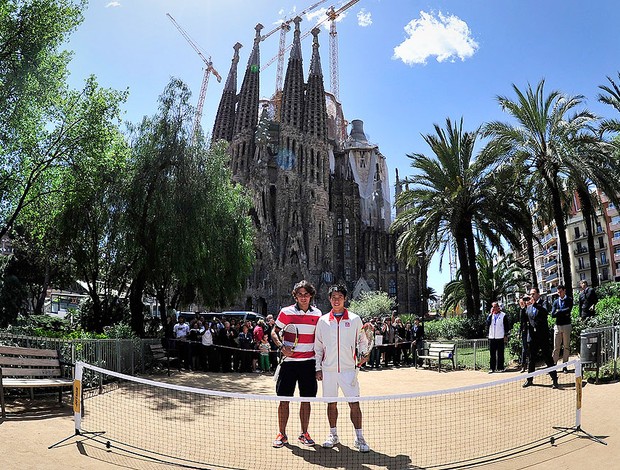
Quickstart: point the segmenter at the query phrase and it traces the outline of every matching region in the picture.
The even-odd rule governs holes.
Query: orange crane
[[[271,59],[262,69],[263,70],[273,63],[277,58],[278,62],[276,76],[276,92],[282,90],[284,61],[284,56],[287,49],[285,46],[286,42],[286,33],[291,30],[290,23],[293,22],[295,17],[294,17],[284,21],[278,26],[261,37],[261,42],[279,30],[280,30],[280,34],[278,55]],[[301,11],[297,16],[301,16],[311,11],[327,0],[321,0]]]
[[[222,78],[221,76],[213,66],[210,56],[207,58],[198,45],[191,38],[169,13],[165,13],[174,25],[197,53],[205,64],[205,69],[201,87],[192,130],[192,143],[195,142],[196,134],[199,128],[204,106],[204,102],[208,85],[209,79],[211,72],[215,76],[218,82],[221,82]]]
[[[330,81],[331,91],[337,100],[339,100],[339,80],[338,57],[338,46],[336,24],[336,20],[340,14],[358,2],[360,0],[351,0],[336,10],[333,5],[326,13],[330,23],[330,47],[329,51],[330,59]]]

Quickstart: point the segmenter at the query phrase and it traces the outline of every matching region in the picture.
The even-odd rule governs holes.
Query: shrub
[[[425,331],[425,336],[427,340],[433,340],[444,339],[448,340],[457,339],[468,339],[484,337],[485,327],[485,319],[482,315],[475,318],[470,318],[462,316],[426,321],[424,325]]]

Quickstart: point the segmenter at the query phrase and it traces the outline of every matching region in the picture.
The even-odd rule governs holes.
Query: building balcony
[[[598,261],[597,259],[597,267],[608,266],[609,264],[609,260],[605,259],[607,260],[603,261],[599,259]]]
[[[545,277],[545,282],[549,283],[555,280],[559,277],[557,272],[554,273],[549,275]]]
[[[582,232],[584,233],[580,233],[578,236],[574,236],[572,239],[572,241],[580,240],[585,239],[587,238],[587,234],[586,232]]]
[[[572,251],[575,253],[573,254],[578,255],[583,254],[588,252],[588,248],[583,246],[578,248]]]
[[[613,207],[608,207],[606,212],[607,216],[612,217],[619,214],[617,208]]]
[[[556,241],[556,236],[553,234],[547,234],[541,241],[543,246],[545,246],[555,241]]]
[[[583,263],[582,265],[578,265],[577,267],[577,271],[579,272],[582,271],[586,271],[590,269],[590,264],[588,263]]]
[[[610,222],[609,227],[610,231],[615,231],[620,230],[620,221],[619,223],[611,224]]]
[[[553,259],[555,260],[551,260],[544,264],[543,267],[544,269],[548,269],[557,265],[558,264],[557,260]]]
[[[612,237],[612,244],[615,246],[620,245],[620,237],[616,238],[615,236],[613,239]]]
[[[616,262],[620,262],[620,253],[614,253],[614,261]]]

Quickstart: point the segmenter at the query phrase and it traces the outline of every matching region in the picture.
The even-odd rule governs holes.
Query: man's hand
[[[293,348],[289,346],[282,346],[281,351],[282,355],[286,357],[291,357],[293,354]]]
[[[318,381],[322,381],[323,375],[321,370],[317,370],[315,374],[317,382]]]
[[[358,361],[357,363],[357,367],[359,367],[366,363],[368,361],[369,357],[368,355],[364,355],[360,356]]]

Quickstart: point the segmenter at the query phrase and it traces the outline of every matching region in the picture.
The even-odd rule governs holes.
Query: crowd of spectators
[[[270,335],[275,324],[274,315],[268,315],[265,320],[254,321],[237,319],[227,320],[216,317],[207,318],[197,312],[192,319],[187,320],[182,316],[170,315],[164,329],[163,345],[168,350],[180,358],[180,366],[188,370],[197,370],[213,372],[245,372],[270,373],[274,371],[279,359],[279,352]],[[424,337],[423,324],[416,318],[413,324],[408,322],[404,324],[398,316],[392,315],[384,318],[374,317],[365,321],[366,327],[373,331],[374,344],[369,361],[361,368],[366,369],[378,369],[392,366],[397,367],[413,365],[416,349],[420,355]]]

